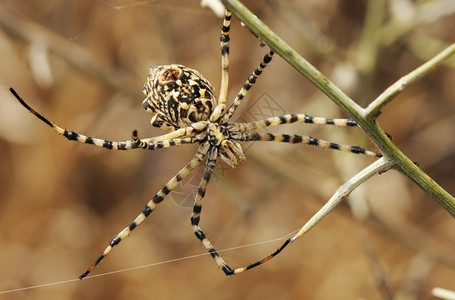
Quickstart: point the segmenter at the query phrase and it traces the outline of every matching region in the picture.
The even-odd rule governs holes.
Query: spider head
[[[208,120],[216,104],[216,100],[213,87],[199,72],[181,65],[173,64],[171,65],[162,65],[151,67],[150,72],[144,85],[143,91],[146,97],[142,104],[144,108],[153,115],[151,122],[153,126],[168,130],[175,130],[179,128],[186,127],[195,122]]]

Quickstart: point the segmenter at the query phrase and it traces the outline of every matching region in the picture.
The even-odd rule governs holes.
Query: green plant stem
[[[302,57],[291,47],[287,44],[259,19],[253,14],[238,0],[222,0],[223,4],[239,19],[258,37],[292,66],[315,85],[340,107],[341,107],[351,115],[360,118],[361,116],[362,108],[358,105],[312,65]]]
[[[385,156],[393,162],[393,168],[397,170],[415,183],[435,200],[455,218],[455,199],[436,182],[424,172],[412,161],[391,142],[391,141],[376,122],[369,122],[362,119],[362,127],[368,135]]]
[[[388,88],[372,102],[368,106],[365,111],[365,115],[367,119],[375,119],[384,105],[385,105],[396,97],[400,93],[409,86],[423,77],[433,70],[449,57],[455,53],[455,44],[452,44],[428,61],[410,73],[404,76]]]
[[[414,73],[404,86],[400,85],[387,89],[383,96],[377,97],[384,100],[374,100],[375,105],[366,110],[359,106],[321,73],[280,38],[269,28],[251,12],[238,0],[222,0],[223,4],[255,34],[294,68],[319,88],[325,94],[348,114],[351,118],[355,120],[359,125],[373,141],[387,159],[393,163],[393,167],[409,178],[414,182],[422,189],[431,196],[455,218],[455,199],[419,168],[396,147],[387,136],[376,122],[375,119],[380,108],[388,102],[405,87],[425,75],[444,59],[453,53],[452,46],[448,48],[434,59],[425,64]]]

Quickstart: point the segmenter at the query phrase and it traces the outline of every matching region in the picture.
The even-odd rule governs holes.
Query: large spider
[[[219,97],[215,98],[213,86],[197,71],[178,64],[152,66],[143,90],[146,98],[141,105],[153,116],[151,120],[152,125],[161,129],[170,131],[170,133],[151,138],[139,139],[137,131],[133,131],[132,140],[117,142],[86,136],[72,131],[68,131],[53,123],[33,109],[10,87],[10,91],[25,108],[68,140],[89,144],[113,150],[128,150],[140,148],[147,150],[170,147],[185,144],[200,144],[197,152],[188,164],[184,167],[164,185],[146,205],[143,211],[126,227],[115,236],[104,251],[96,260],[79,278],[84,278],[109,254],[113,247],[117,245],[148,217],[159,203],[197,166],[206,160],[205,169],[194,202],[191,218],[191,223],[194,233],[226,275],[231,275],[243,272],[266,262],[278,254],[288,245],[297,239],[302,233],[296,234],[284,242],[276,251],[264,258],[251,264],[231,269],[216,251],[199,225],[203,201],[208,184],[219,157],[233,169],[246,160],[239,142],[256,141],[267,141],[291,143],[295,144],[300,143],[377,157],[382,155],[359,147],[338,144],[306,136],[282,134],[261,133],[254,130],[267,127],[299,122],[323,125],[347,126],[354,127],[358,125],[352,119],[330,119],[310,116],[303,114],[288,114],[248,123],[230,123],[229,121],[250,89],[272,58],[274,53],[271,49],[263,58],[259,65],[248,78],[230,106],[226,108],[229,72],[229,37],[231,12],[226,11],[220,39],[222,64],[222,76]]]

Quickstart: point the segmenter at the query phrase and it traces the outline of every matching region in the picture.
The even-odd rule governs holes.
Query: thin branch
[[[393,163],[384,157],[377,160],[359,172],[350,179],[345,183],[339,187],[333,195],[325,204],[299,231],[295,236],[291,238],[291,242],[310,230],[340,203],[344,199],[353,191],[364,182],[376,174],[385,172],[391,168]]]
[[[366,118],[371,120],[376,118],[380,111],[388,102],[392,101],[395,97],[409,86],[417,81],[426,75],[433,70],[448,58],[455,53],[455,44],[452,44],[428,61],[413,71],[406,75],[401,78],[396,82],[388,88],[379,96],[375,100],[369,104],[365,111]]]
[[[434,297],[445,300],[455,300],[455,291],[453,291],[437,287],[435,287],[431,292]]]

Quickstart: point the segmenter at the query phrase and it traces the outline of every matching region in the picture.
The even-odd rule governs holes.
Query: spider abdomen
[[[182,65],[173,64],[171,65],[162,65],[151,67],[150,72],[144,85],[143,92],[147,96],[143,103],[143,107],[153,115],[151,122],[153,126],[167,130],[175,130],[179,128],[187,127],[196,122],[201,121],[207,121],[213,110],[216,104],[216,98],[214,95],[214,89],[208,80],[203,77],[198,71],[186,67]]]

